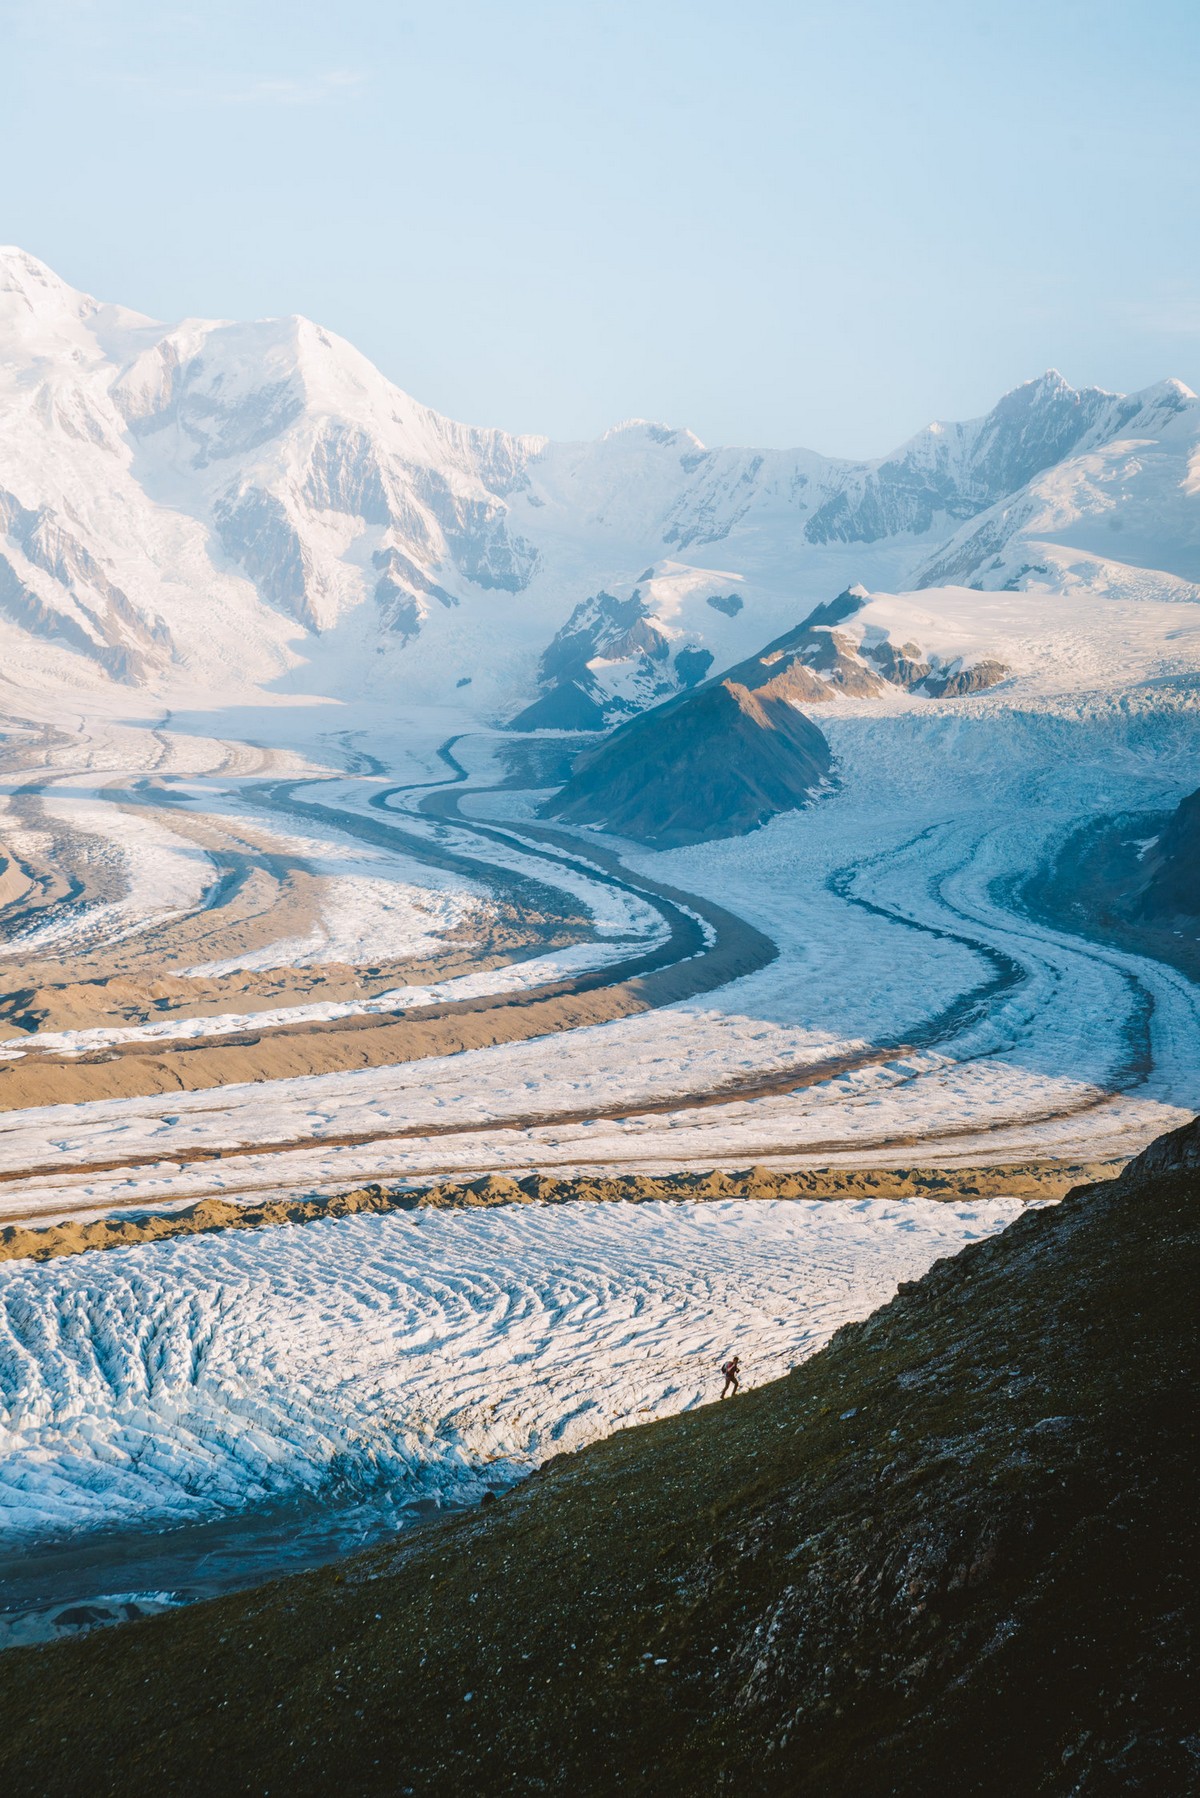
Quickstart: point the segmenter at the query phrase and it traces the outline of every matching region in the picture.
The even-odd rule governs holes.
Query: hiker
[[[731,1387],[735,1396],[739,1389],[739,1380],[738,1376],[740,1364],[738,1357],[734,1356],[721,1367],[725,1382],[721,1395],[722,1400],[726,1397]]]

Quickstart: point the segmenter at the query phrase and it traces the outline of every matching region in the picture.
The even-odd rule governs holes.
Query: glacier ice
[[[746,1201],[510,1207],[499,1211],[403,1213],[190,1238],[51,1261],[0,1265],[0,1545],[107,1527],[184,1521],[316,1493],[342,1503],[366,1497],[468,1499],[549,1456],[621,1427],[713,1398],[713,1370],[736,1343],[752,1384],[780,1374],[942,1255],[1011,1221],[1021,1204],[1001,1199],[978,1203]]]

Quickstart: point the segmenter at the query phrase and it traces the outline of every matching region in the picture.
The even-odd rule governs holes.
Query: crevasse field
[[[5,1534],[28,1540],[116,1523],[164,1525],[337,1487],[336,1498],[376,1496],[401,1509],[429,1497],[461,1502],[601,1433],[714,1398],[718,1364],[740,1347],[752,1382],[775,1377],[821,1345],[846,1317],[865,1314],[938,1256],[1005,1225],[1021,1208],[1016,1203],[787,1202],[514,1207],[495,1215],[451,1211],[377,1217],[198,1238],[63,1260],[49,1270],[12,1262],[0,1268],[0,1335],[10,1403],[0,1495]]]

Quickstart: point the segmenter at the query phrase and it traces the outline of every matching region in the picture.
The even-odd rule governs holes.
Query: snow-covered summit
[[[54,688],[128,682],[164,692],[181,683],[222,693],[245,684],[438,700],[470,683],[471,702],[495,717],[535,701],[547,652],[581,607],[609,596],[588,626],[596,640],[585,658],[604,693],[635,710],[714,665],[728,665],[854,581],[895,592],[921,585],[1097,585],[1178,597],[1199,581],[1200,401],[1178,380],[1127,396],[1073,387],[1054,370],[1012,391],[979,420],[930,424],[890,454],[858,463],[803,450],[708,448],[688,429],[631,419],[589,443],[564,443],[451,421],[401,391],[345,340],[304,318],[162,324],[76,291],[35,258],[10,247],[0,255],[0,648],[29,684]],[[666,646],[648,677],[645,647]],[[637,590],[638,630],[622,619]]]
[[[3,244],[0,248],[0,315],[6,331],[32,321],[42,328],[58,319],[79,322],[97,311],[100,305],[95,299],[72,288],[41,261],[16,246]]]

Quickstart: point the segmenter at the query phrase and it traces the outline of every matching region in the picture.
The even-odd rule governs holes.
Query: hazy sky
[[[968,417],[1052,363],[1074,381],[1128,389],[1174,373],[1200,387],[1200,9],[1195,0],[725,0],[493,0],[326,0],[0,0],[0,240],[21,243],[78,286],[165,318],[305,313],[351,339],[404,388],[458,419],[580,438],[635,414],[690,426],[709,443],[801,444],[835,453],[881,454],[932,417]]]

